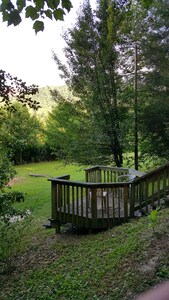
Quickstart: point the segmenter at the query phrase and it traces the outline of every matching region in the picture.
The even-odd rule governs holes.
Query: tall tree
[[[118,35],[125,15],[124,7],[114,6],[114,14],[116,14],[116,18],[114,18],[113,38],[110,38],[108,23],[109,19],[108,9],[109,1],[101,0],[99,4],[95,15],[92,11],[89,1],[86,2],[82,7],[77,18],[77,22],[74,28],[68,30],[64,37],[67,44],[64,51],[69,67],[68,69],[61,63],[56,54],[54,54],[54,59],[67,82],[67,83],[74,92],[76,96],[80,97],[90,115],[92,115],[95,120],[95,125],[102,133],[102,134],[107,136],[107,144],[114,158],[114,161],[117,166],[122,166],[123,162],[123,137],[121,127],[121,120],[125,115],[125,106],[120,102],[118,93],[120,86],[120,77],[118,74],[118,53],[117,44],[119,39]]]
[[[142,153],[148,152],[152,156],[157,156],[168,159],[169,155],[168,147],[169,147],[168,133],[169,127],[168,107],[169,99],[169,52],[168,48],[169,34],[169,2],[166,0],[159,1],[154,1],[154,4],[149,11],[145,25],[146,32],[143,39],[141,40],[141,44],[145,65],[147,68],[147,73],[142,80],[142,89],[144,97],[142,103],[141,110],[142,108],[142,126],[141,130],[142,136]]]
[[[168,5],[166,0],[162,0],[162,7],[156,0],[147,2],[148,1],[112,0],[100,0],[96,12],[92,12],[89,1],[84,4],[79,13],[75,27],[68,30],[64,37],[67,44],[64,50],[67,60],[68,68],[59,61],[58,57],[54,53],[54,58],[62,74],[69,86],[80,99],[83,103],[89,115],[95,120],[93,124],[99,129],[102,134],[107,136],[106,142],[113,156],[117,166],[121,166],[123,162],[123,153],[126,149],[125,144],[128,128],[130,132],[133,125],[133,130],[132,139],[130,136],[129,147],[132,143],[131,140],[134,140],[134,116],[135,118],[135,165],[138,169],[138,153],[141,149],[138,143],[138,134],[141,133],[141,117],[143,119],[144,113],[140,113],[144,106],[151,105],[156,98],[163,97],[163,102],[167,94],[168,88],[166,83],[168,74],[165,67],[168,63],[167,44],[168,29],[167,17]],[[137,55],[138,59],[135,75],[135,86],[138,89],[134,91],[134,50],[136,43],[138,47]],[[153,40],[156,35],[154,50],[152,52]],[[158,79],[157,84],[154,83],[156,78]],[[159,62],[164,60],[164,64]]]
[[[102,135],[98,128],[94,127],[92,123],[93,121],[92,117],[86,110],[83,104],[79,100],[75,99],[72,101],[62,99],[62,100],[58,101],[56,106],[49,115],[46,125],[46,143],[50,148],[56,159],[64,159],[67,161],[74,161],[80,163],[84,165],[94,164],[107,163],[107,155],[110,155],[110,150],[108,154],[108,149],[105,148],[106,140],[105,142],[106,136]]]

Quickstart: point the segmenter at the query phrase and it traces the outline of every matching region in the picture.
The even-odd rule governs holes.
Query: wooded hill
[[[71,94],[66,85],[62,85],[64,86],[48,86],[40,88],[38,93],[32,97],[32,100],[38,101],[40,103],[41,109],[40,107],[36,113],[37,115],[38,116],[44,120],[47,116],[48,114],[56,104],[57,102],[56,97],[53,97],[53,96],[51,92],[57,90],[60,94],[62,97],[67,99]]]

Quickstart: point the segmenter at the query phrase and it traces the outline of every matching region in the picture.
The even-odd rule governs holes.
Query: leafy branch
[[[3,21],[3,22],[7,22],[8,26],[12,24],[15,26],[19,25],[22,21],[22,15],[24,14],[26,18],[30,18],[33,22],[33,28],[35,31],[35,33],[39,32],[44,30],[44,23],[43,21],[46,17],[52,20],[55,19],[53,20],[59,21],[57,20],[63,21],[64,19],[64,15],[71,10],[72,6],[71,0],[32,0],[34,1],[20,0],[14,1],[8,0],[2,0],[2,2],[0,6],[0,13],[2,13]]]

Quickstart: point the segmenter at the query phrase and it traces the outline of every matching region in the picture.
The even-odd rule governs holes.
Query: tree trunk
[[[135,45],[135,64],[134,81],[134,136],[135,140],[134,145],[134,156],[135,166],[135,170],[138,170],[138,99],[137,95],[138,93],[137,84],[138,78],[137,74],[138,64],[138,57],[137,42]]]
[[[111,137],[111,145],[112,153],[114,157],[114,161],[115,161],[117,167],[122,167],[123,165],[123,155],[122,148],[119,142],[118,137],[116,132],[114,132]]]

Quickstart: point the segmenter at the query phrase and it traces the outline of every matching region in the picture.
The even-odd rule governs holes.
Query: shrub
[[[14,219],[12,218],[7,221],[9,222],[3,221],[5,220],[0,219],[0,263],[2,267],[2,271],[0,272],[6,272],[10,273],[13,271],[14,265],[14,259],[15,255],[20,255],[20,253],[24,244],[24,237],[28,228],[29,225],[30,227],[30,220],[31,222],[30,216],[28,217],[25,213],[25,217],[21,218],[20,219],[18,215],[18,218]]]
[[[11,191],[13,192],[6,192],[0,193],[0,215],[1,219],[2,219],[7,222],[12,217],[10,216],[19,215],[24,215],[24,211],[20,211],[15,209],[13,206],[14,203],[16,202],[20,202],[24,201],[25,195],[21,192],[15,191]]]

